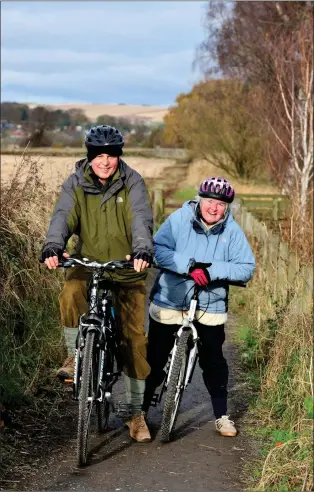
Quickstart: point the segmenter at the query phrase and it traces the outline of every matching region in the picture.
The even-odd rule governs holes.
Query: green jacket
[[[53,213],[43,249],[54,247],[65,249],[69,238],[75,233],[78,237],[78,241],[69,253],[79,257],[86,257],[90,259],[99,261],[124,260],[127,254],[144,250],[152,256],[154,252],[152,240],[153,222],[151,206],[146,186],[142,177],[134,170],[129,167],[123,160],[119,158],[119,167],[108,187],[100,187],[95,184],[92,174],[92,170],[86,158],[76,162],[76,171],[63,183],[60,197],[56,205]],[[145,278],[147,273],[137,273],[133,270],[119,270],[113,276],[115,281],[131,282]]]

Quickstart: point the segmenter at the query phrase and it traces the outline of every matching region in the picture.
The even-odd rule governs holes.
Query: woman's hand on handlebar
[[[44,263],[47,265],[48,269],[56,269],[59,265],[59,257],[57,256],[52,256],[50,257],[45,259]],[[69,258],[70,256],[65,250],[62,255],[65,258]]]

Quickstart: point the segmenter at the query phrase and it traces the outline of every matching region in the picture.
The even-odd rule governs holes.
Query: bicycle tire
[[[183,385],[185,377],[186,369],[188,342],[190,335],[190,331],[183,331],[183,332],[179,339],[172,367],[166,394],[164,407],[160,432],[162,442],[165,443],[171,440],[173,431],[175,426],[184,389]]]
[[[88,438],[91,415],[93,404],[93,400],[87,400],[91,395],[94,400],[93,390],[94,392],[94,376],[93,371],[94,347],[95,333],[90,331],[86,335],[83,353],[82,376],[79,397],[79,411],[78,422],[77,445],[77,456],[78,466],[83,466],[87,464],[88,446]]]
[[[105,399],[103,394],[103,401],[101,402],[97,401],[96,406],[97,419],[98,433],[104,433],[108,429],[110,410],[110,406],[109,402]],[[114,360],[110,345],[107,343],[104,353],[104,360],[103,373],[101,377],[105,387],[106,388],[108,382],[110,382],[110,378],[106,377],[106,373],[113,373],[114,365]]]

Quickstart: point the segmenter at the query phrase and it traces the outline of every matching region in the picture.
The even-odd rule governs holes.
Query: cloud
[[[88,101],[109,103],[117,100],[132,103],[170,104],[179,92],[187,91],[200,75],[191,71],[196,45],[202,40],[201,15],[205,2],[182,2],[178,10],[178,2],[128,2],[48,2],[44,3],[20,2],[4,3],[2,9],[2,101],[16,92],[17,97],[42,97],[46,96],[51,102],[76,98],[77,102]]]
[[[117,65],[117,54],[101,52],[78,51],[67,49],[11,49],[3,48],[1,56],[2,65],[9,69],[17,70],[20,69],[29,69],[30,65],[35,70],[41,65],[45,72],[55,70],[55,66],[59,66],[62,71],[65,65],[68,68],[78,67],[87,70],[95,66],[113,66],[122,68],[127,65],[155,65],[157,64],[166,68],[172,66],[180,67],[188,60],[193,58],[194,50],[188,50],[158,54],[152,57],[147,55],[137,56],[131,54],[119,53],[119,62]]]
[[[81,49],[84,45],[92,49],[98,47],[106,51],[122,43],[133,42],[139,45],[145,43],[145,49],[150,48],[153,40],[158,40],[158,46],[168,47],[168,36],[173,33],[171,40],[173,46],[177,46],[177,40],[181,44],[184,36],[187,43],[195,38],[195,30],[200,31],[200,20],[203,2],[184,2],[178,7],[178,2],[78,2],[50,2],[32,3],[12,2],[12,5],[5,3],[2,8],[2,32],[4,47],[7,40],[19,47],[22,39],[24,46],[33,45],[34,41],[42,47],[65,40]],[[179,41],[175,38],[180,32]]]

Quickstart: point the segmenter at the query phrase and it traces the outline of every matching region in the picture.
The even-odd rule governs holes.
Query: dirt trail
[[[245,487],[242,477],[242,467],[253,448],[251,441],[242,429],[242,417],[246,410],[247,392],[237,354],[237,348],[233,342],[236,325],[236,320],[231,313],[226,331],[225,355],[228,360],[230,372],[229,391],[229,411],[237,426],[239,433],[236,438],[221,437],[214,429],[214,418],[208,394],[203,383],[200,369],[197,367],[192,381],[183,397],[173,442],[166,444],[160,444],[159,434],[162,412],[162,405],[151,409],[148,416],[149,425],[152,432],[153,443],[139,444],[132,441],[121,419],[112,414],[110,422],[110,429],[105,435],[92,435],[90,464],[82,469],[76,468],[76,421],[78,408],[77,403],[72,401],[70,392],[66,392],[63,403],[58,402],[55,409],[53,402],[42,418],[44,425],[28,423],[26,418],[18,433],[25,437],[15,435],[15,444],[22,454],[20,462],[15,463],[5,481],[0,483],[0,490],[13,489],[17,490],[50,491],[75,490],[80,491],[98,491],[181,492],[192,490],[197,492],[220,491],[242,491]],[[115,401],[124,401],[124,380],[120,380],[114,391]],[[148,285],[152,284],[153,276],[150,272]]]
[[[237,362],[235,358],[235,348],[231,340],[234,325],[231,318],[227,332],[229,337],[225,347],[225,353],[229,360],[232,376],[230,383],[230,411],[240,432],[236,438],[223,438],[214,431],[214,418],[206,389],[204,387],[199,367],[195,372],[192,385],[190,385],[183,399],[174,439],[171,443],[161,445],[158,432],[161,420],[161,407],[151,409],[148,420],[154,439],[153,443],[137,444],[130,439],[127,429],[122,425],[122,421],[114,416],[111,420],[109,432],[101,437],[93,436],[91,462],[85,469],[77,469],[75,461],[76,444],[75,439],[75,419],[77,412],[77,404],[69,402],[73,416],[73,433],[69,441],[69,427],[65,433],[65,443],[56,450],[51,449],[51,454],[44,468],[37,462],[38,472],[27,486],[27,490],[49,490],[53,491],[68,490],[91,491],[160,491],[240,491],[244,489],[244,484],[241,479],[242,467],[250,448],[247,437],[241,431],[241,417],[246,405],[235,396],[235,386],[237,378]],[[117,399],[123,399],[123,386],[122,381],[116,389]]]

